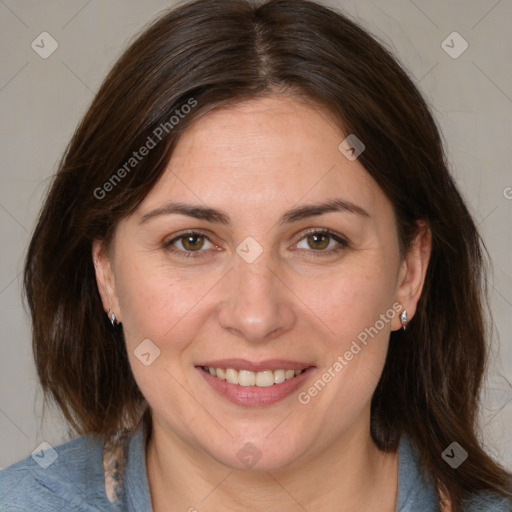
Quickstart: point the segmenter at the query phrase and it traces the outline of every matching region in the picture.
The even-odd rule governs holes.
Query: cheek
[[[149,257],[133,257],[123,265],[119,265],[119,272],[116,278],[116,285],[123,324],[127,335],[127,341],[133,343],[140,338],[147,338],[154,339],[156,344],[177,327],[198,302],[208,286],[208,282],[203,281],[183,279],[183,274]]]
[[[317,314],[338,337],[344,344],[349,340],[355,339],[359,333],[372,326],[379,320],[380,316],[390,309],[394,303],[396,282],[395,278],[394,267],[391,262],[375,253],[368,252],[363,255],[354,255],[347,259],[344,265],[340,266],[339,270],[330,274],[323,282],[317,282],[317,286],[308,286],[311,303]],[[379,322],[380,330],[384,330]]]
[[[326,356],[319,377],[322,382],[316,387],[321,389],[324,383],[331,390],[322,394],[320,401],[326,400],[326,404],[338,403],[346,413],[352,408],[357,409],[371,398],[385,362],[392,320],[398,313],[394,294],[395,290],[394,267],[384,258],[371,257],[369,252],[364,256],[346,262],[346,266],[329,280],[329,285],[320,294],[317,290],[314,300],[318,308],[316,312],[328,328],[328,340],[323,344]]]

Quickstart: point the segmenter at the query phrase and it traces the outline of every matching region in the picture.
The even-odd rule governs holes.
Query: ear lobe
[[[103,307],[105,311],[112,310],[116,312],[116,316],[119,310],[115,286],[114,275],[112,269],[111,263],[102,241],[95,239],[92,244],[92,258],[95,270],[96,281],[101,298]]]
[[[416,311],[417,305],[422,292],[431,252],[431,240],[432,236],[431,231],[425,221],[417,221],[418,229],[417,234],[402,263],[399,274],[397,293],[397,300],[407,312],[408,323],[412,319]],[[392,330],[397,330],[401,328],[400,321],[397,316],[395,328]]]

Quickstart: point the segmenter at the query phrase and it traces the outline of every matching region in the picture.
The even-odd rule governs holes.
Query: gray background
[[[0,0],[1,67],[0,72],[1,151],[0,194],[0,312],[1,334],[0,385],[0,467],[4,467],[29,453],[44,440],[54,445],[68,438],[68,433],[57,411],[47,407],[45,417],[31,355],[30,324],[21,302],[21,274],[23,259],[43,196],[65,146],[107,72],[129,40],[160,11],[173,5],[170,0],[46,0]],[[380,2],[330,0],[329,4],[339,7],[357,19],[395,53],[406,67],[430,102],[446,139],[448,154],[453,171],[479,225],[493,261],[494,272],[489,281],[495,325],[495,331],[489,377],[484,395],[483,438],[489,451],[512,470],[512,278],[511,262],[512,238],[512,175],[510,168],[512,105],[512,72],[510,64],[512,41],[512,2],[508,0],[449,1],[385,0]],[[44,60],[30,46],[42,32],[48,32],[58,43],[58,49]],[[440,44],[456,30],[470,46],[457,58],[451,58]],[[446,41],[452,53],[460,51],[462,41],[452,37]]]

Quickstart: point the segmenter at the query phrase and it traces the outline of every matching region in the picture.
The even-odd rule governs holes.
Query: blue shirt
[[[0,471],[0,512],[34,511],[43,512],[107,512],[111,511],[136,512],[152,512],[151,500],[145,462],[145,434],[142,426],[124,439],[123,451],[126,455],[124,466],[113,465],[114,473],[118,472],[113,481],[117,481],[117,494],[109,497],[106,492],[103,459],[104,442],[90,436],[85,436],[37,453]],[[439,512],[435,489],[430,478],[424,479],[418,465],[418,457],[406,438],[402,437],[399,448],[398,492],[396,512]],[[480,495],[467,502],[466,512],[512,512],[512,507],[505,499],[492,495]]]

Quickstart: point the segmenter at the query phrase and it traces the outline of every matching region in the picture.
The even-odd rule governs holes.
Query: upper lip
[[[222,360],[206,361],[199,364],[196,366],[204,366],[218,368],[231,368],[239,370],[247,370],[257,372],[267,370],[273,370],[282,369],[287,370],[291,369],[296,370],[301,370],[313,366],[312,364],[302,362],[279,359],[271,359],[255,362],[244,359],[220,359]]]

